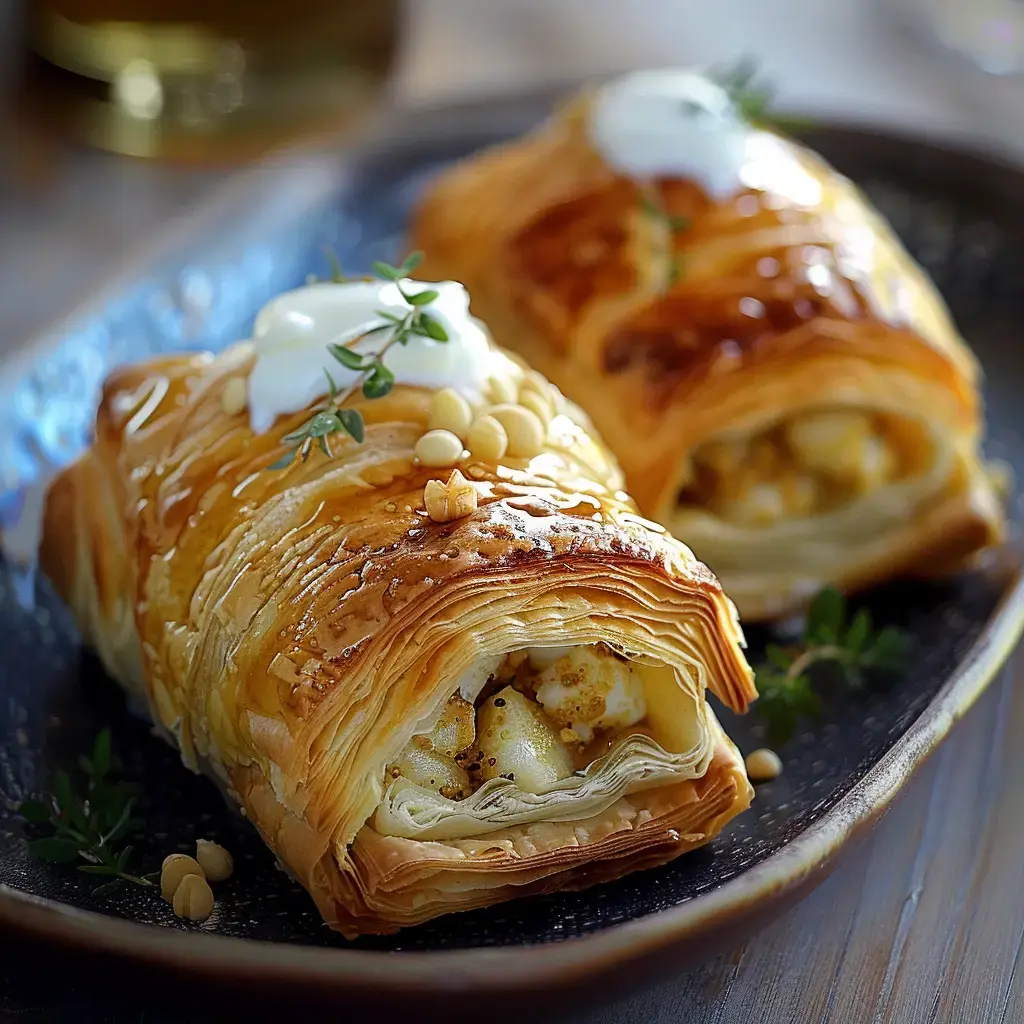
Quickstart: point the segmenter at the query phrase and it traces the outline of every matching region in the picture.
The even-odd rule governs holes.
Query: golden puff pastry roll
[[[824,583],[855,589],[895,575],[942,575],[959,568],[1002,535],[1003,515],[979,449],[984,427],[977,366],[932,284],[853,184],[805,147],[743,121],[735,93],[692,71],[635,72],[581,96],[532,134],[470,158],[440,175],[414,218],[413,241],[429,251],[427,271],[464,281],[499,342],[516,351],[585,408],[616,455],[640,509],[684,539],[719,576],[745,618],[770,618],[799,609]]]
[[[309,890],[328,924],[349,937],[387,931],[526,894],[582,887],[671,859],[713,838],[752,798],[742,761],[704,698],[707,688],[736,711],[756,697],[734,608],[711,573],[662,528],[639,517],[610,456],[579,411],[545,380],[492,347],[459,285],[399,281],[314,285],[276,299],[258,317],[253,339],[220,355],[178,356],[118,371],[105,384],[93,447],[51,484],[45,513],[42,565],[74,610],[84,634],[128,691],[144,699],[157,726],[180,750],[184,763],[211,776],[256,827],[285,868]]]

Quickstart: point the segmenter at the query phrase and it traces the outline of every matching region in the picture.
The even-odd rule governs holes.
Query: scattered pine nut
[[[204,872],[197,860],[185,854],[176,853],[168,856],[164,859],[161,869],[160,881],[162,897],[169,902],[173,902],[173,897],[183,878],[189,875],[194,875],[204,878]]]
[[[211,882],[218,882],[223,881],[230,877],[233,872],[233,859],[229,851],[217,843],[201,838],[197,843],[196,859],[203,871],[207,880]]]
[[[746,768],[748,776],[753,782],[769,781],[779,776],[783,767],[780,757],[772,750],[767,748],[760,748],[749,754],[746,759]]]
[[[184,875],[175,891],[172,904],[175,915],[181,918],[198,922],[206,920],[211,914],[214,907],[214,896],[211,888],[205,878],[195,874]]]

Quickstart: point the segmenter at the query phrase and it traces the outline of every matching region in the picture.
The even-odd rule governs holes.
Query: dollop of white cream
[[[663,176],[686,177],[698,181],[710,196],[722,201],[742,188],[742,174],[752,129],[739,115],[727,91],[699,72],[684,69],[640,70],[617,79],[599,88],[589,122],[590,140],[610,166],[628,176],[641,179]]]
[[[809,208],[821,202],[821,184],[801,162],[799,147],[772,133],[752,127],[740,114],[727,91],[702,73],[687,69],[641,70],[616,79],[599,89],[588,123],[590,140],[607,164],[620,173],[641,181],[659,177],[687,178],[698,182],[711,198],[723,202],[745,189],[777,194],[782,201]]]
[[[267,304],[257,316],[253,336],[257,359],[248,380],[248,405],[253,431],[267,431],[279,415],[297,412],[328,393],[326,369],[341,391],[357,382],[361,373],[342,366],[326,349],[329,343],[346,344],[358,353],[377,353],[393,334],[392,328],[362,336],[382,322],[379,309],[403,317],[410,309],[395,283],[378,281],[312,284],[280,295]],[[469,314],[469,294],[458,282],[427,282],[405,279],[400,284],[407,294],[436,289],[439,297],[422,308],[447,331],[448,342],[413,334],[405,344],[392,345],[384,358],[385,365],[394,373],[397,383],[434,389],[451,387],[477,400],[491,372],[494,352],[483,324]]]

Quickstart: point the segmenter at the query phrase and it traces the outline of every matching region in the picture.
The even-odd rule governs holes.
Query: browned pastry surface
[[[691,181],[671,178],[641,183],[617,174],[592,147],[585,128],[591,99],[584,95],[528,136],[480,153],[440,175],[416,215],[410,244],[426,251],[425,274],[463,281],[473,296],[472,311],[486,321],[500,343],[516,351],[587,411],[626,473],[627,487],[645,514],[665,524],[716,571],[744,617],[761,618],[795,610],[824,582],[854,588],[900,573],[931,575],[962,567],[980,549],[1001,539],[1003,516],[978,450],[984,426],[975,359],[958,335],[935,288],[855,187],[807,148],[761,131],[745,177],[757,184],[720,203]],[[701,447],[721,440],[753,442],[779,425],[834,409],[864,414],[869,428],[893,449],[892,467],[869,485],[843,480],[842,496],[828,473],[806,472],[795,497],[785,492],[760,519],[735,504],[765,498],[756,483],[780,484],[782,469],[765,468],[760,479],[739,480],[753,458],[745,454],[726,480],[702,481]],[[829,518],[845,500],[862,528]]]
[[[556,411],[542,452],[532,458],[463,465],[480,498],[474,514],[448,523],[433,522],[424,511],[424,484],[445,473],[417,465],[412,449],[426,427],[431,391],[400,386],[380,400],[348,399],[366,419],[366,441],[336,440],[332,459],[318,452],[280,472],[266,469],[282,451],[279,438],[308,418],[308,411],[282,418],[268,434],[254,435],[245,412],[225,412],[225,387],[252,369],[252,347],[242,344],[220,356],[180,356],[118,371],[106,383],[92,449],[59,476],[49,491],[41,556],[44,569],[74,609],[85,636],[127,688],[145,696],[157,725],[180,748],[184,762],[211,775],[241,807],[285,866],[309,889],[328,923],[349,935],[394,929],[451,910],[479,906],[525,892],[580,886],[674,856],[707,840],[750,801],[741,760],[702,698],[705,684],[737,711],[755,696],[733,610],[715,578],[687,549],[638,515],[605,448],[588,433],[586,419],[550,387]],[[423,841],[378,834],[368,822],[382,797],[385,768],[408,742],[417,723],[438,711],[468,664],[532,644],[590,644],[599,642],[673,669],[682,713],[693,716],[703,745],[696,778],[631,793],[587,820],[521,824],[471,840]],[[703,666],[700,680],[686,665]]]

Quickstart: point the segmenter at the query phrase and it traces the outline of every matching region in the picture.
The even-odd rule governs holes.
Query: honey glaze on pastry
[[[378,283],[320,284],[281,297],[259,316],[253,339],[222,354],[170,357],[117,371],[106,381],[92,448],[53,482],[47,500],[41,562],[112,674],[146,702],[157,728],[241,807],[286,869],[309,890],[328,924],[349,936],[382,932],[520,895],[577,888],[668,860],[713,838],[752,798],[741,759],[704,698],[708,688],[737,711],[756,696],[734,608],[711,573],[661,527],[640,517],[609,454],[581,414],[547,381],[492,345],[460,285],[401,280],[398,294],[424,296],[410,304]],[[379,330],[378,309],[398,317]]]
[[[720,577],[745,617],[767,618],[795,611],[826,582],[851,590],[896,575],[941,575],[968,565],[979,550],[1001,540],[1004,518],[979,447],[984,428],[978,368],[931,283],[855,187],[806,147],[745,122],[728,91],[696,71],[635,72],[578,97],[533,134],[479,154],[440,175],[416,215],[412,241],[428,249],[428,270],[462,280],[473,293],[473,311],[487,320],[499,342],[515,350],[586,409],[614,451],[641,510],[686,540]]]

